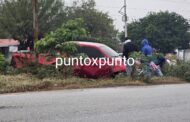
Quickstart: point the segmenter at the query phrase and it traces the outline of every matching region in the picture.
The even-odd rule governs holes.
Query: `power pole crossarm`
[[[124,22],[125,26],[124,25],[125,38],[128,37],[128,31],[127,27],[128,29],[127,25],[128,27],[127,22],[127,5],[126,0],[124,0],[124,5],[120,10],[119,12],[122,16],[122,21]],[[124,8],[124,13],[123,11]]]

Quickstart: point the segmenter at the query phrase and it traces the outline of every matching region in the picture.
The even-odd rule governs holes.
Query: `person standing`
[[[145,70],[144,73],[146,77],[150,77],[152,72],[156,74],[157,76],[161,77],[163,76],[163,72],[162,74],[160,67],[155,64],[154,59],[153,53],[153,49],[149,44],[148,40],[147,39],[143,39],[141,43],[142,47],[141,51],[145,56],[146,57],[148,62],[144,61],[146,62],[144,62],[146,67],[145,66]]]
[[[125,58],[128,59],[130,54],[133,52],[137,51],[137,48],[132,42],[129,38],[126,38],[123,46],[123,56],[127,57]]]
[[[137,49],[137,48],[132,42],[129,38],[125,38],[125,41],[123,47],[123,55],[126,59],[127,60],[129,58],[130,54],[138,50]],[[132,75],[133,71],[133,67],[128,65],[127,63],[126,65],[126,72],[127,76],[132,76],[133,74]]]
[[[142,53],[146,56],[151,56],[153,52],[153,50],[151,46],[150,47],[149,43],[147,39],[143,39],[141,43],[142,47],[141,52],[142,50]]]

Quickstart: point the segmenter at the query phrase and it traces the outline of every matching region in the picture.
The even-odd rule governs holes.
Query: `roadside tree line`
[[[81,1],[79,2],[75,1],[71,6],[66,6],[64,0],[38,0],[38,4],[37,9],[38,7],[39,27],[39,38],[42,38],[54,31],[70,20],[73,20],[77,18],[81,18],[84,21],[81,27],[85,29],[88,32],[87,37],[80,38],[76,40],[88,41],[101,42],[107,44],[116,50],[118,44],[115,38],[117,33],[117,31],[114,26],[113,20],[108,14],[101,11],[95,9],[96,4],[94,0]],[[19,40],[21,43],[21,49],[26,49],[27,46],[34,47],[33,41],[33,37],[32,14],[32,5],[31,0],[1,0],[0,11],[0,38],[13,38]],[[71,39],[67,41],[72,41]]]
[[[140,48],[142,39],[147,38],[152,46],[153,47],[159,50],[164,53],[170,53],[174,51],[174,49],[186,49],[190,47],[190,31],[189,33],[190,26],[188,20],[186,19],[182,16],[176,13],[172,12],[164,11],[166,12],[151,13],[145,17],[138,20],[136,20],[129,24],[128,28],[129,34],[129,38],[131,38],[136,45]],[[122,32],[120,36],[123,40],[124,38],[124,32]]]
[[[38,0],[38,6],[39,28],[40,32],[39,35],[39,39],[43,38],[53,32],[60,28],[69,21],[79,18],[83,21],[80,26],[82,28],[86,30],[86,35],[81,38],[77,37],[73,34],[76,37],[72,37],[70,41],[74,40],[85,41],[98,42],[106,44],[116,50],[120,50],[121,48],[120,42],[115,38],[118,32],[114,27],[113,20],[108,13],[103,12],[96,9],[96,5],[95,0],[79,1],[75,1],[71,6],[67,6],[63,0]],[[190,39],[190,35],[189,31],[190,27],[188,20],[182,16],[176,13],[167,11],[165,12],[151,13],[143,18],[134,21],[129,24],[128,28],[129,32],[129,36],[136,45],[140,48],[141,44],[140,43],[142,39],[147,38],[152,46],[157,49],[164,53],[172,52],[175,48],[180,48],[184,49],[189,48]],[[32,6],[31,0],[0,0],[0,38],[13,38],[19,40],[21,44],[20,49],[26,49],[27,46],[34,47],[33,41],[32,12]],[[122,31],[120,34],[120,40],[124,41],[124,34]]]

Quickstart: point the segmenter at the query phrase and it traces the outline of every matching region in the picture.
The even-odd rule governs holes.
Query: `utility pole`
[[[124,22],[125,26],[124,27],[125,37],[128,37],[128,32],[127,25],[128,27],[127,22],[127,5],[126,0],[124,0],[124,5],[120,10],[119,12],[122,16],[122,21]],[[124,8],[124,13],[123,11]]]
[[[33,18],[33,35],[34,41],[38,40],[39,27],[38,18],[37,5],[37,0],[32,0],[32,4]]]
[[[125,30],[125,37],[128,37],[128,32],[127,25],[128,27],[127,22],[127,12],[126,11],[127,7],[126,0],[124,0],[124,16]]]

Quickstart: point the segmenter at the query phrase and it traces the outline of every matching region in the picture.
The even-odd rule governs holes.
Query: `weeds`
[[[163,70],[166,76],[171,76],[180,78],[190,82],[190,63],[188,62],[178,62],[178,64],[173,66],[166,65],[164,68],[164,70]]]
[[[46,66],[47,65],[40,65],[35,63],[31,63],[27,65],[22,68],[16,69],[15,69],[11,67],[9,67],[8,74],[10,75],[27,74],[33,75],[35,77],[39,79],[49,78],[53,78],[57,77],[55,78],[65,79],[71,76],[72,76],[73,72],[72,67],[69,67],[63,66],[58,69],[56,69],[54,65],[50,65]]]
[[[68,89],[89,88],[108,87],[120,86],[131,85],[141,85],[144,83],[136,81],[132,82],[125,77],[121,78],[113,79],[100,79],[96,80],[92,79],[87,79],[74,77],[65,79],[53,78],[49,78],[39,79],[31,75],[27,74],[21,74],[17,75],[0,75],[0,93],[9,93],[16,92],[35,91],[57,89]]]
[[[184,81],[180,80],[181,79],[171,77],[161,78],[154,78],[148,83],[142,82],[144,81],[133,80],[129,79],[123,75],[118,76],[114,79],[107,78],[105,79],[90,79],[73,77],[62,79],[54,77],[49,77],[42,79],[37,78],[30,74],[20,74],[18,75],[0,75],[0,93],[11,93],[18,92],[35,91],[50,90],[69,89],[73,89],[92,88],[108,87],[127,86],[134,86],[154,84],[165,84],[180,83],[184,83]]]

